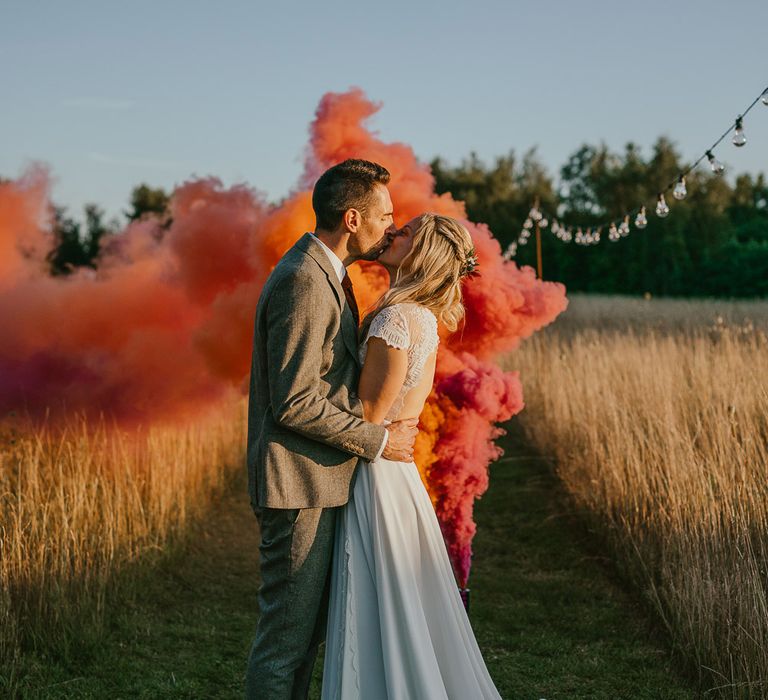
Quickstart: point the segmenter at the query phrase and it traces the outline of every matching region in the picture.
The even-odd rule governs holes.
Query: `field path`
[[[562,496],[543,459],[526,447],[515,419],[507,425],[510,433],[502,442],[507,454],[491,467],[491,488],[475,508],[478,527],[471,579],[472,599],[471,620],[490,670],[504,698],[562,700],[582,698],[680,699],[697,697],[692,683],[677,672],[659,630],[652,627],[634,599],[612,577],[609,563],[590,549],[589,534],[567,514]],[[256,619],[259,539],[255,519],[241,490],[218,504],[204,526],[197,527],[187,550],[168,559],[148,577],[133,601],[116,613],[105,641],[76,664],[53,663],[26,678],[24,697],[67,698],[241,698],[244,666]],[[320,659],[316,666],[313,698],[319,697]]]

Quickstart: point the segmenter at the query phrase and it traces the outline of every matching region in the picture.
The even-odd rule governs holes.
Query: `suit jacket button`
[[[353,399],[359,398],[356,392],[352,391],[350,392],[349,393],[349,397]]]

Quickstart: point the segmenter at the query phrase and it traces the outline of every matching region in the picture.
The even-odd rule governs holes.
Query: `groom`
[[[246,678],[246,698],[274,700],[306,699],[318,646],[325,636],[335,521],[339,507],[348,501],[352,478],[360,458],[371,461],[379,456],[400,461],[412,460],[417,418],[384,426],[364,421],[362,403],[355,392],[360,372],[357,343],[358,309],[346,267],[357,260],[376,260],[391,241],[395,230],[391,200],[387,187],[389,173],[382,165],[352,158],[330,168],[317,180],[311,200],[316,217],[315,233],[305,233],[279,261],[264,285],[256,309],[249,397],[247,456],[250,500],[261,527],[260,563],[262,580],[258,598],[261,614],[250,654]]]

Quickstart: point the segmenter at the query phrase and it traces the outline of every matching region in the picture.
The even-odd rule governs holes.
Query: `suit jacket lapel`
[[[308,232],[297,241],[296,245],[315,260],[325,273],[334,292],[341,311],[341,330],[343,339],[348,349],[359,365],[359,359],[357,337],[358,333],[352,312],[346,301],[346,296],[336,273],[326,253],[312,234]]]

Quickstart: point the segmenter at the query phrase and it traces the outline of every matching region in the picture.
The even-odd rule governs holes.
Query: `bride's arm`
[[[364,420],[373,423],[381,424],[398,395],[405,381],[408,365],[407,348],[400,349],[390,346],[380,337],[372,336],[367,339],[366,355],[359,382],[358,395],[362,402],[364,411]]]

